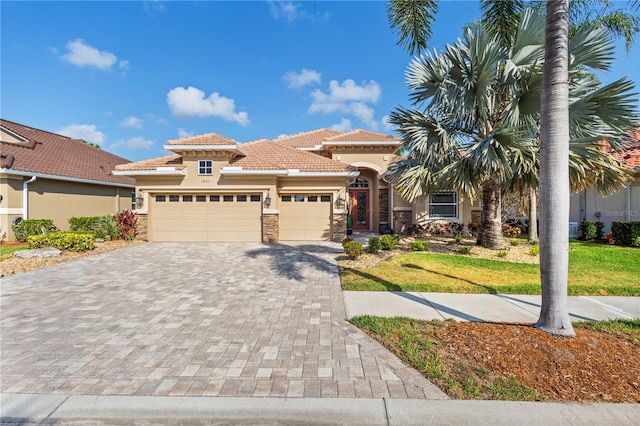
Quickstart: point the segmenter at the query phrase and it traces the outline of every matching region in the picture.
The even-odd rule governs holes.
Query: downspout
[[[27,220],[28,218],[28,185],[36,180],[36,176],[32,176],[31,179],[27,180],[28,181],[23,182],[23,220]]]
[[[390,230],[394,230],[394,209],[393,211],[394,205],[394,191],[393,187],[389,187],[390,195]]]
[[[631,184],[629,184],[626,188],[626,209],[625,220],[627,221],[631,221]]]

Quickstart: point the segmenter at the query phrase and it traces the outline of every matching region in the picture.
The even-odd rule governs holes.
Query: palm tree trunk
[[[504,248],[504,239],[502,233],[501,200],[501,187],[499,179],[494,179],[485,183],[482,188],[483,198],[482,227],[478,236],[477,243],[487,248],[499,250]]]
[[[531,241],[538,241],[537,212],[537,199],[536,188],[530,188],[529,207],[529,235],[528,239]]]
[[[540,265],[542,288],[542,300],[540,317],[534,326],[554,335],[571,337],[575,336],[568,312],[567,285],[568,275],[569,198],[570,194],[569,177],[569,147],[568,56],[569,0],[548,0],[546,7],[545,52],[541,106],[540,187]]]

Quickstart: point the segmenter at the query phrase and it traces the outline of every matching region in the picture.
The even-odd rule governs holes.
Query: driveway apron
[[[1,353],[0,390],[4,393],[80,394],[95,395],[159,395],[293,397],[378,397],[443,399],[447,397],[414,370],[403,365],[395,356],[346,321],[335,257],[340,247],[334,243],[248,244],[222,243],[147,243],[1,279],[0,348]]]

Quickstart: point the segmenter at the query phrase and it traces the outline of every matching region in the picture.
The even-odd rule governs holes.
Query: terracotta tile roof
[[[235,145],[236,141],[232,139],[226,137],[215,133],[206,134],[186,137],[167,141],[167,145]]]
[[[182,157],[177,154],[174,154],[165,156],[141,161],[132,163],[124,164],[116,166],[116,170],[156,170],[157,167],[174,167],[179,170],[187,167],[182,162]]]
[[[0,126],[20,136],[28,141],[27,143],[0,142],[0,151],[3,157],[2,166],[10,170],[90,180],[120,184],[135,185],[135,179],[125,176],[115,176],[110,173],[116,165],[128,163],[128,160],[84,143],[79,140],[34,128],[0,118]],[[9,156],[13,156],[13,162],[8,161]]]
[[[276,142],[288,146],[296,148],[311,148],[322,144],[322,141],[342,133],[338,131],[325,128],[307,132],[299,133],[295,135],[277,139]]]
[[[326,141],[339,142],[386,142],[388,141],[393,142],[399,142],[402,140],[397,137],[385,134],[368,131],[366,130],[359,129],[348,132],[336,135],[325,139]]]
[[[627,148],[623,151],[618,153],[611,153],[614,157],[625,162],[631,169],[640,169],[640,127],[637,127],[634,131],[631,137],[631,141]],[[609,152],[613,151],[608,147]]]
[[[354,169],[347,164],[326,158],[316,154],[288,146],[284,146],[278,142],[266,140],[261,140],[242,144],[239,146],[247,153],[247,157],[237,157],[231,162],[230,166],[240,166],[244,169],[265,170],[278,170],[297,169],[303,172],[345,172]]]

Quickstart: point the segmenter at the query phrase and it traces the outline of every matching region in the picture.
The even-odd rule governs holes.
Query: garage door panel
[[[325,197],[329,201],[321,202],[320,194],[282,194],[279,206],[280,219],[279,217],[280,240],[287,241],[319,241],[330,240],[332,237],[331,196]],[[289,201],[283,201],[283,196]],[[310,197],[316,201],[309,201]],[[296,202],[295,199],[304,200]]]
[[[261,222],[262,204],[258,201],[237,202],[237,195],[233,194],[233,201],[223,201],[223,195],[218,195],[219,201],[212,201],[217,194],[206,194],[205,201],[197,201],[196,195],[192,197],[193,202],[185,201],[181,193],[177,202],[169,202],[169,196],[165,197],[165,202],[156,201],[155,197],[151,197],[150,219],[149,224],[149,236],[151,241],[206,241],[223,242],[227,241],[260,242],[262,235]]]

